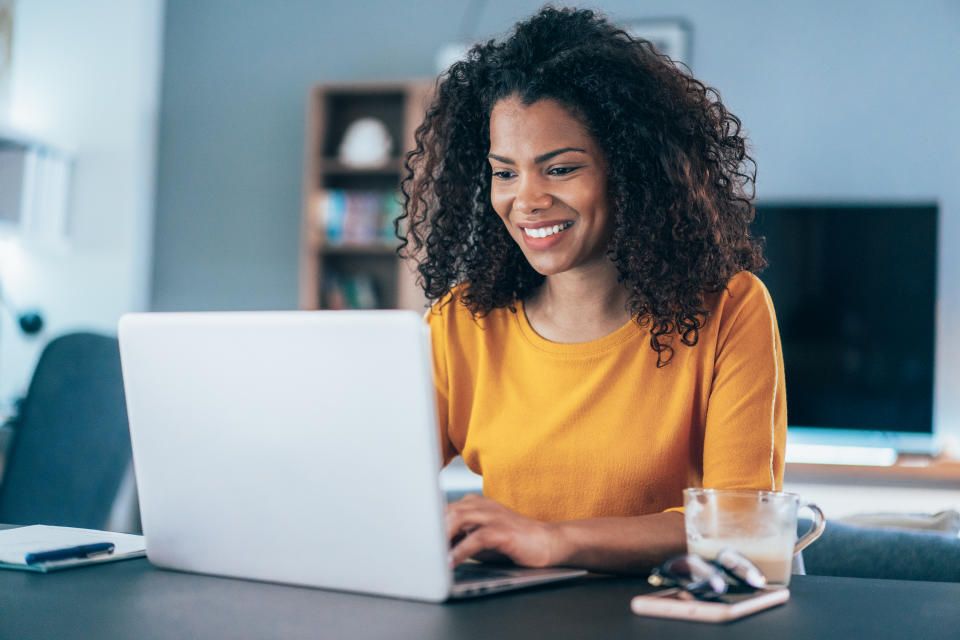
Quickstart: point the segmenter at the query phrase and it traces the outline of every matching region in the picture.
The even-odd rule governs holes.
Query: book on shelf
[[[323,302],[325,308],[334,310],[353,309],[375,309],[380,307],[380,299],[376,285],[371,275],[362,273],[343,273],[332,270],[325,275],[323,287]]]
[[[318,204],[317,218],[322,234],[329,245],[393,245],[396,241],[393,222],[400,215],[401,209],[398,192],[394,190],[384,191],[367,191],[336,189],[323,190]]]

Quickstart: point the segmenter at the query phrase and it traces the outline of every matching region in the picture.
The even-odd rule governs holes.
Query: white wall
[[[153,211],[163,0],[18,0],[15,11],[10,111],[0,121],[75,152],[73,182],[69,200],[70,238],[63,248],[17,238],[0,240],[0,281],[8,298],[21,307],[39,307],[48,322],[44,332],[34,339],[21,336],[7,313],[0,318],[0,401],[23,391],[43,343],[65,331],[82,328],[113,334],[120,313],[147,308],[152,247]]]

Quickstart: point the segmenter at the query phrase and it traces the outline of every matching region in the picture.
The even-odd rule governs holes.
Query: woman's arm
[[[475,555],[492,552],[505,556],[518,565],[533,567],[562,566],[582,568],[593,571],[611,573],[645,574],[669,557],[685,552],[684,522],[682,513],[668,512],[641,516],[598,518],[545,523],[523,516],[488,498],[470,496],[447,506],[448,537],[453,544],[450,554],[451,565],[455,566]]]
[[[704,432],[702,486],[712,488],[749,488],[765,490],[780,490],[782,486],[787,429],[786,391],[781,343],[773,305],[765,286],[754,274],[743,272],[730,281],[730,295],[725,295],[724,308],[719,318],[718,346]]]

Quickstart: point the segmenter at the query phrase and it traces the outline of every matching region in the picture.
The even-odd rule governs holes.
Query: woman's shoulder
[[[727,284],[726,290],[734,297],[754,297],[766,295],[766,287],[758,276],[751,271],[743,270],[731,277]]]
[[[739,272],[729,279],[725,288],[718,292],[710,295],[706,301],[712,316],[717,317],[721,324],[734,321],[739,317],[756,314],[773,315],[773,305],[767,288],[757,275],[749,271],[744,270]]]
[[[510,311],[505,308],[496,308],[484,313],[474,313],[466,302],[465,297],[468,291],[468,284],[462,283],[453,287],[436,301],[426,313],[425,319],[432,328],[457,326],[466,329],[472,329],[485,330],[503,323],[507,318]]]
[[[463,295],[466,289],[466,284],[458,284],[452,288],[445,294],[435,301],[427,311],[425,317],[428,323],[433,324],[437,322],[449,321],[461,317],[464,313],[469,314],[471,313],[464,303],[463,299]]]

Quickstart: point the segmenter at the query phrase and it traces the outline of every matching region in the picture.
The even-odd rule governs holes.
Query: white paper
[[[110,542],[116,546],[111,556],[119,557],[133,553],[143,552],[145,548],[143,536],[78,528],[40,525],[34,525],[10,529],[0,530],[0,563],[26,565],[25,558],[27,554],[55,550],[93,543]]]

